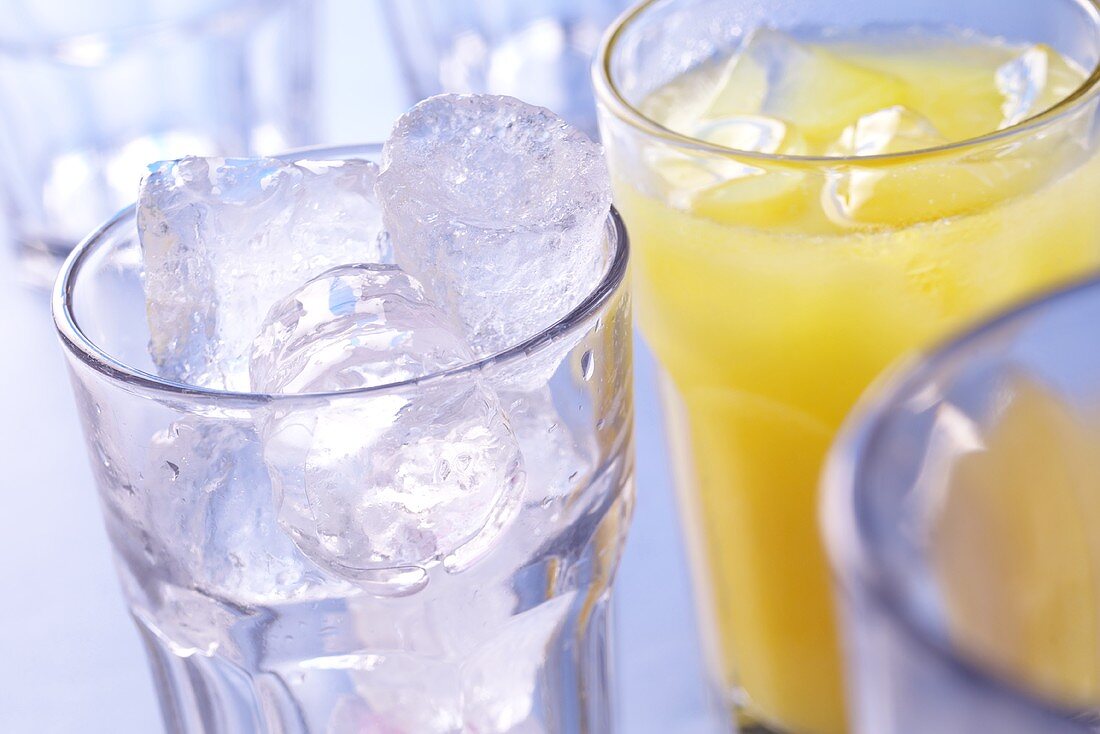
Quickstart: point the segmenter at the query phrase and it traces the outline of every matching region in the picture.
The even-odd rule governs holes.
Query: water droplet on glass
[[[589,381],[592,377],[594,373],[594,357],[591,351],[589,350],[582,355],[580,362],[582,378],[586,381]]]

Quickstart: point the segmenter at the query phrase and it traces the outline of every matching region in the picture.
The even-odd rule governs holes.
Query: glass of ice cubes
[[[597,127],[590,80],[590,66],[604,29],[630,4],[629,0],[537,0],[519,3],[508,0],[380,0],[413,102],[443,91],[509,94],[548,107],[595,137]]]
[[[310,143],[312,4],[309,0],[224,0],[72,3],[55,0],[4,0],[0,6],[5,21],[0,40],[0,186],[8,219],[8,233],[16,245],[25,276],[36,284],[51,284],[61,261],[81,238],[133,199],[133,183],[149,162],[188,154],[235,155],[276,153]]]
[[[590,248],[592,273],[565,272],[569,283],[587,283],[559,317],[543,310],[545,326],[532,331],[520,320],[470,319],[492,345],[472,353],[452,328],[455,310],[428,303],[444,276],[417,280],[395,264],[357,264],[323,272],[271,309],[252,345],[243,384],[222,372],[195,373],[197,363],[235,340],[275,276],[252,280],[238,263],[195,256],[187,247],[245,247],[240,231],[261,232],[262,258],[308,262],[311,219],[331,206],[326,254],[349,242],[380,261],[402,244],[377,235],[377,212],[368,207],[379,147],[300,153],[298,166],[196,159],[164,164],[147,178],[144,191],[159,207],[128,208],[82,243],[68,260],[55,291],[55,319],[67,356],[106,522],[130,608],[153,664],[168,731],[212,734],[255,732],[606,732],[612,729],[609,635],[609,594],[633,507],[631,333],[625,230],[606,202]],[[235,236],[181,244],[179,219]],[[533,308],[566,303],[539,290],[553,279],[544,275],[524,303]],[[210,292],[182,291],[156,279],[169,272]],[[478,299],[492,301],[491,284],[508,280],[510,270],[491,277]],[[213,185],[221,209],[195,198]],[[515,231],[520,245],[537,230],[529,223]],[[420,182],[448,181],[440,165]],[[286,191],[297,195],[295,215],[286,215]],[[230,310],[209,314],[202,309],[214,301]]]
[[[853,731],[859,734],[967,734],[984,731],[1012,734],[1083,734],[1096,731],[1100,676],[1096,631],[1100,615],[1098,529],[1100,514],[1100,345],[1095,327],[1100,316],[1100,280],[1092,279],[1051,294],[983,324],[922,357],[900,365],[866,394],[832,449],[823,481],[822,522],[845,634]]]

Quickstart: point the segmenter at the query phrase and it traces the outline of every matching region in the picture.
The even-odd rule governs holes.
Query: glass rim
[[[620,40],[633,24],[643,19],[653,7],[670,0],[644,0],[619,16],[603,35],[592,69],[593,84],[597,101],[620,120],[647,135],[677,146],[712,155],[774,164],[831,166],[840,164],[869,165],[905,163],[959,153],[985,145],[1013,138],[1047,126],[1077,110],[1081,104],[1100,95],[1100,59],[1080,86],[1049,109],[1008,127],[961,140],[915,150],[862,156],[854,155],[840,156],[779,154],[726,147],[677,132],[655,121],[626,99],[613,77],[611,65]],[[1088,12],[1092,19],[1100,54],[1100,0],[1067,0]]]
[[[918,392],[966,352],[1008,330],[1026,317],[1060,307],[1085,293],[1100,292],[1100,276],[1095,272],[1017,305],[953,337],[899,360],[871,384],[846,418],[831,447],[821,475],[818,519],[830,573],[839,594],[849,597],[856,585],[883,606],[917,644],[926,647],[933,656],[970,681],[1016,700],[1063,723],[1073,721],[1090,709],[1078,708],[1043,695],[1007,672],[1000,671],[961,650],[938,628],[924,620],[918,610],[903,599],[897,574],[879,562],[875,545],[863,534],[858,501],[865,492],[864,466],[868,456],[875,453],[882,439],[881,432],[892,408]]]
[[[577,330],[604,307],[625,281],[629,257],[629,238],[618,211],[611,206],[603,231],[612,241],[613,250],[602,279],[583,300],[552,324],[493,354],[468,361],[456,366],[408,379],[352,389],[302,393],[274,393],[226,390],[189,385],[164,378],[136,368],[110,354],[87,335],[78,323],[74,311],[74,290],[82,269],[93,252],[122,228],[132,224],[136,213],[136,203],[126,207],[82,240],[68,256],[57,277],[50,300],[55,328],[65,349],[84,364],[112,381],[158,393],[195,400],[214,399],[220,402],[253,404],[339,398],[388,392],[475,374],[487,368],[513,364],[538,353],[566,335]],[[297,149],[271,157],[282,160],[301,160],[312,155],[326,156],[331,159],[380,154],[381,144],[318,146]]]

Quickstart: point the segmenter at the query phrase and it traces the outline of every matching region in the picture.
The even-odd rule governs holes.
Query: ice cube
[[[975,155],[923,156],[904,165],[884,166],[862,165],[856,160],[831,168],[820,198],[822,209],[833,223],[845,227],[903,226],[925,221],[933,221],[985,209],[1037,185],[1037,168],[1025,155],[997,156],[978,151]],[[829,153],[836,155],[864,156],[895,153],[943,145],[949,142],[927,119],[904,107],[894,106],[862,117],[844,131]]]
[[[943,145],[949,142],[926,118],[901,105],[895,105],[862,116],[843,130],[838,141],[829,151],[831,156],[869,156],[918,150]]]
[[[332,731],[469,732],[496,734],[546,731],[546,710],[537,704],[541,695],[540,680],[559,645],[578,595],[573,589],[547,599],[545,587],[534,592],[541,596],[528,607],[516,608],[517,600],[511,588],[496,573],[476,585],[447,590],[443,596],[422,600],[402,612],[390,606],[387,626],[378,624],[378,616],[363,614],[361,627],[377,653],[370,655],[369,665],[356,667],[352,674],[359,697],[359,705],[347,702],[338,720],[349,725]],[[379,635],[388,633],[394,640],[387,645],[379,644]],[[401,646],[401,652],[393,652],[393,645]]]
[[[457,374],[383,391],[329,397],[322,407],[291,406],[276,409],[264,432],[265,454],[280,501],[279,520],[305,554],[327,569],[385,593],[410,593],[424,585],[427,566],[442,561],[449,570],[461,570],[480,556],[510,520],[524,484],[521,455],[495,394],[477,374]],[[358,265],[338,268],[319,276],[273,307],[264,324],[250,360],[254,391],[310,393],[357,389],[393,383],[460,366],[473,358],[453,321],[428,300],[420,283],[395,265]]]
[[[691,193],[686,206],[689,211],[712,220],[736,226],[769,227],[788,227],[801,221],[807,207],[808,195],[807,186],[812,183],[812,177],[803,171],[780,169],[776,170],[758,170],[753,175],[736,178]]]
[[[171,380],[197,386],[236,390],[248,389],[248,356],[252,341],[270,306],[306,280],[336,265],[352,262],[378,262],[384,258],[380,211],[374,192],[378,167],[367,161],[285,163],[270,159],[191,158],[155,164],[141,186],[137,219],[143,252],[151,354],[159,374]]]
[[[1081,71],[1074,69],[1066,58],[1045,45],[1035,45],[1028,48],[1017,57],[998,68],[995,79],[997,88],[1004,97],[1002,109],[1003,119],[1000,128],[1005,128],[1019,123],[1048,109],[1071,94],[1083,81],[1085,76]]]
[[[915,164],[907,168],[881,169],[856,165],[847,168],[838,166],[829,172],[821,198],[822,208],[831,220],[843,226],[892,222],[891,217],[905,220],[914,214],[909,211],[909,202],[914,203],[912,208],[923,211],[934,197],[926,196],[925,186],[948,185],[956,179],[950,170],[945,178],[941,165],[925,178],[920,174],[929,168],[929,164]],[[949,142],[926,118],[901,105],[895,105],[862,116],[843,130],[838,139],[828,150],[829,155],[861,157],[897,153],[939,146]],[[913,193],[900,195],[896,190],[896,179],[903,175],[912,186]]]
[[[694,137],[733,149],[759,152],[771,154],[779,152],[788,138],[789,126],[781,120],[759,116],[743,115],[704,123],[694,131]]]
[[[796,220],[805,203],[804,173],[792,170],[764,170],[757,159],[707,151],[686,152],[657,144],[644,151],[648,169],[656,173],[657,193],[678,209],[738,226],[768,226]],[[749,50],[728,63],[709,102],[700,109],[686,109],[682,102],[671,115],[670,125],[685,135],[737,151],[785,155],[805,155],[811,152],[806,138],[791,120],[766,114],[768,70]],[[797,45],[794,41],[773,31],[761,31],[754,36],[762,49],[781,42]]]
[[[161,565],[174,568],[180,585],[192,587],[242,603],[268,603],[290,599],[346,593],[347,587],[328,576],[301,554],[277,525],[271,487],[262,456],[259,438],[251,424],[237,421],[190,418],[176,422],[152,437],[142,477],[143,485],[136,490],[144,497],[145,525],[163,549]]]
[[[584,445],[578,435],[562,417],[549,386],[525,393],[500,392],[501,401],[524,458],[527,475],[527,486],[537,494],[529,499],[534,502],[549,502],[573,495],[591,479],[595,447]],[[534,533],[540,533],[542,528],[533,528]]]
[[[370,663],[349,671],[356,693],[337,704],[326,729],[329,734],[455,734],[463,732],[461,691],[458,671],[452,661],[388,651],[366,656]],[[375,618],[374,626],[384,626]]]
[[[906,90],[904,82],[890,75],[853,64],[821,48],[802,44],[787,34],[768,28],[760,28],[746,38],[740,50],[727,63],[703,116],[703,120],[716,120],[744,115],[762,115],[796,125],[803,135],[814,144],[835,140],[840,130],[862,115],[904,102]]]
[[[521,731],[542,731],[535,717],[540,713],[533,709],[543,667],[551,656],[549,648],[566,623],[576,592],[569,592],[553,598],[511,619],[464,664],[462,673],[464,688],[464,731],[502,734]]]
[[[340,266],[321,274],[273,307],[253,343],[250,364],[251,389],[264,392],[295,393],[351,389],[396,383],[461,365],[473,359],[461,335],[461,326],[429,301],[422,284],[395,265],[357,264]]]
[[[647,150],[647,161],[663,180],[660,187],[671,204],[680,209],[735,225],[767,226],[797,218],[797,209],[805,203],[805,173],[793,170],[764,170],[756,160],[723,154],[713,154],[703,151],[688,153],[664,147],[652,147]],[[742,115],[711,121],[702,121],[687,133],[693,137],[736,150],[774,154],[797,155],[809,152],[804,139],[794,127],[780,120],[756,115]]]
[[[521,342],[560,320],[593,290],[603,276],[609,260],[604,235],[611,199],[609,178],[600,147],[549,111],[508,97],[443,95],[423,101],[400,119],[384,148],[384,166],[379,183],[386,225],[393,238],[396,262],[430,288],[440,304],[463,320],[475,356],[489,356]]]

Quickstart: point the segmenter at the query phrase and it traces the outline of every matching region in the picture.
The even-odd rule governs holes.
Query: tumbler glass
[[[629,0],[536,0],[521,3],[508,0],[381,0],[413,102],[441,92],[506,94],[550,108],[594,137],[597,128],[590,81],[590,66],[603,31],[628,4]]]
[[[1097,114],[1100,15],[1092,0],[895,0],[649,0],[624,16],[609,32],[594,70],[600,123],[619,207],[635,245],[633,272],[639,326],[661,366],[666,423],[713,680],[743,724],[799,734],[839,734],[846,731],[841,664],[825,558],[815,519],[818,478],[827,447],[859,394],[894,358],[1012,302],[1100,266],[1100,211],[1093,202],[1100,180]],[[992,122],[979,135],[949,142],[922,119],[927,101],[953,120],[984,103],[1001,118],[1000,94],[1028,88],[1015,73],[1030,68],[1033,81],[1069,59],[1079,77],[1050,110],[1027,119]],[[979,65],[992,48],[1011,49],[1002,68]],[[838,121],[850,131],[824,143],[814,135]],[[947,68],[949,41],[974,54]],[[937,100],[921,97],[927,86],[960,82]],[[701,108],[696,135],[674,132]],[[891,135],[916,138],[916,147],[897,146]],[[869,139],[879,154],[852,155]],[[730,91],[735,79],[744,86],[741,100]],[[725,64],[743,52],[747,66]],[[742,112],[755,98],[762,110]]]
[[[613,730],[609,599],[633,504],[631,317],[626,283],[627,239],[617,214],[610,215],[602,244],[607,274],[589,296],[558,323],[539,334],[517,334],[514,346],[493,357],[401,383],[321,394],[287,395],[234,393],[186,386],[153,376],[142,282],[142,258],[132,206],[83,242],[68,260],[55,290],[55,319],[66,353],[107,528],[132,614],[149,653],[168,731],[211,734],[269,732],[604,732]],[[316,544],[339,544],[340,538],[319,534],[303,546],[299,530],[285,522],[302,441],[279,438],[305,431],[315,451],[350,451],[375,439],[386,414],[433,396],[445,400],[472,385],[497,393],[520,456],[523,490],[474,535],[479,552],[360,572],[319,562]],[[357,495],[363,476],[345,471],[334,491],[350,501],[379,504],[377,523],[389,523],[410,542],[468,520],[444,511],[427,513],[424,526],[411,526],[379,496]],[[369,462],[397,475],[407,470],[402,451],[434,457],[435,445],[411,431],[409,441]],[[295,158],[379,158],[379,147],[304,152]],[[473,471],[458,448],[435,465],[438,472]],[[311,428],[340,415],[360,416],[339,433]]]
[[[150,162],[187,155],[235,155],[275,153],[310,142],[311,102],[312,4],[307,0],[225,0],[73,3],[60,0],[2,0],[0,7],[5,22],[0,34],[0,161],[8,229],[31,280],[51,283],[61,261],[80,239],[133,199],[133,185]]]
[[[984,731],[1008,734],[1063,734],[1095,732],[1100,716],[1100,356],[1100,281],[1095,279],[1035,301],[900,367],[865,395],[831,451],[823,484],[822,519],[846,638],[853,729],[861,734],[967,734]]]

